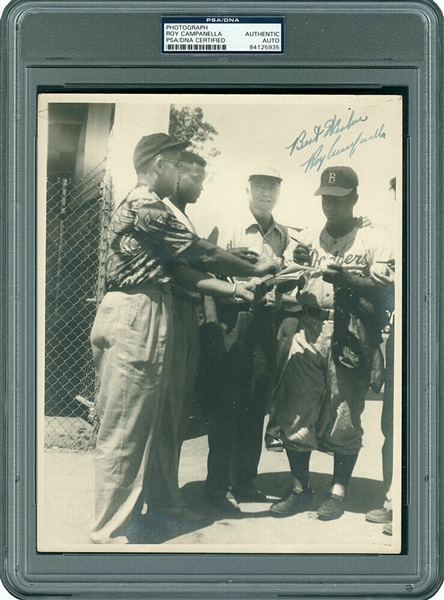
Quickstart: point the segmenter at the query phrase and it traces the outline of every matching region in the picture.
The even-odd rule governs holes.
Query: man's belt
[[[322,321],[333,320],[334,316],[334,310],[330,309],[322,309],[305,306],[304,305],[303,310],[304,314]]]

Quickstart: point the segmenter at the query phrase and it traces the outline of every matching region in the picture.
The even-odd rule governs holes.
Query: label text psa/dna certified
[[[284,19],[277,17],[182,17],[162,18],[162,49],[163,53],[176,52],[214,52],[249,53],[253,52],[283,53],[283,33]]]

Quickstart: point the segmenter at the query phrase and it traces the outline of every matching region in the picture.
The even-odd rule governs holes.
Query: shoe
[[[230,491],[210,492],[207,491],[207,496],[210,503],[216,508],[224,512],[233,514],[241,512],[240,508],[236,500]]]
[[[385,535],[392,536],[392,522],[385,524],[382,530]]]
[[[232,493],[237,502],[257,503],[260,502],[267,502],[268,500],[267,496],[252,486],[247,488],[234,488]]]
[[[267,451],[282,452],[284,448],[283,445],[282,441],[274,437],[269,434],[265,434],[265,446]]]
[[[163,514],[178,520],[182,521],[197,522],[205,520],[205,516],[194,511],[184,506],[174,507],[162,509],[160,512]]]
[[[379,508],[381,509],[376,509],[368,512],[365,517],[366,521],[373,523],[390,523],[392,520],[392,510],[384,508]]]
[[[330,495],[330,497],[322,503],[318,510],[318,519],[327,521],[328,520],[332,520],[340,518],[344,512],[344,504],[341,498]]]
[[[301,492],[296,492],[290,488],[282,498],[271,505],[269,509],[273,517],[284,517],[293,515],[305,511],[312,500],[313,496],[312,490],[308,490]]]

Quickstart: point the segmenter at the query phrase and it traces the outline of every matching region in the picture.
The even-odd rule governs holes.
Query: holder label
[[[283,53],[284,45],[283,40],[284,18],[276,17],[231,17],[210,16],[206,17],[180,17],[162,18],[162,53],[194,53],[198,52],[247,53]]]

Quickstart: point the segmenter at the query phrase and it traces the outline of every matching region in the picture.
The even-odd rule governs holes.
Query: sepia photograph
[[[38,104],[38,318],[37,551],[42,552],[84,552],[312,554],[399,554],[401,549],[403,446],[402,342],[403,96],[391,94],[79,94],[40,94]]]

